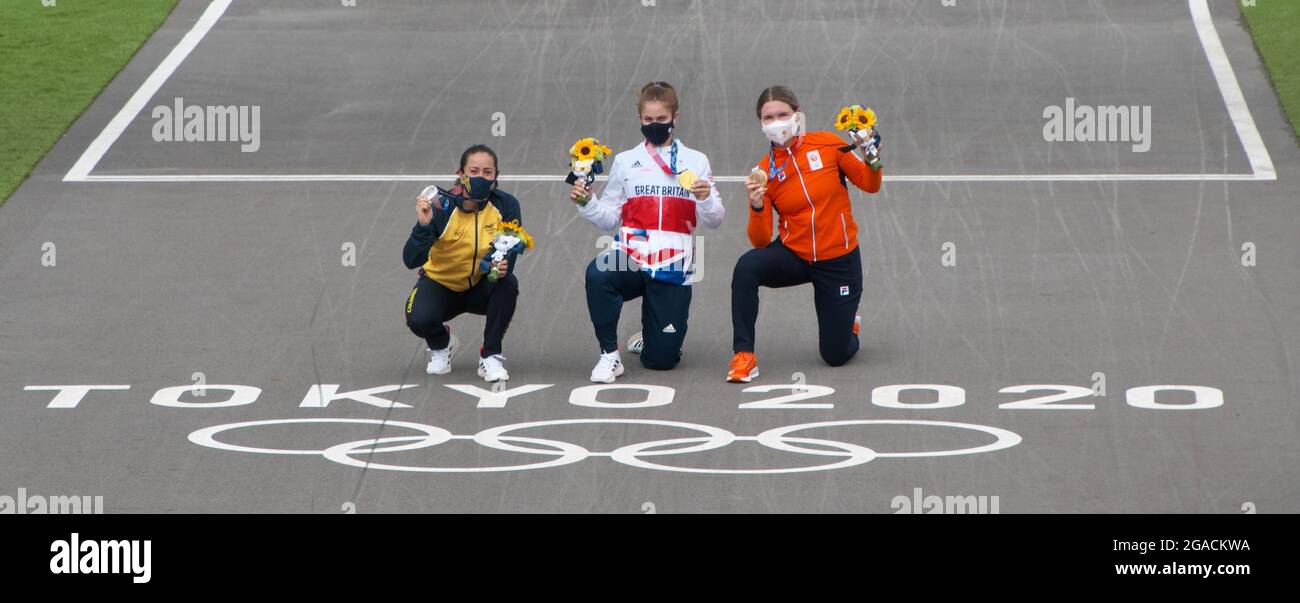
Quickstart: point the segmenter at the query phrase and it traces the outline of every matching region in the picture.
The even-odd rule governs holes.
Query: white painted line
[[[1260,179],[1254,174],[1206,173],[1208,174],[1023,174],[989,175],[886,175],[883,180],[893,182],[1111,182],[1115,181],[1128,182],[1212,181],[1251,181]]]
[[[1207,0],[1188,0],[1199,39],[1206,53],[1220,91],[1240,140],[1249,158],[1254,174],[1261,180],[1277,180],[1277,175],[1270,156],[1257,128],[1212,19]]]
[[[975,183],[994,182],[1115,182],[1256,181],[1277,179],[1274,165],[1259,133],[1212,20],[1207,0],[1189,0],[1189,5],[1199,37],[1236,130],[1252,166],[1252,174],[1056,174],[948,175],[886,175],[884,181],[897,183],[928,182]],[[195,25],[141,86],[87,149],[65,176],[63,181],[120,183],[253,182],[423,182],[452,180],[453,175],[378,175],[356,174],[282,175],[268,174],[230,175],[94,175],[90,173],[110,147],[223,14],[233,0],[213,0]],[[502,175],[502,182],[558,182],[565,178],[561,175]],[[720,182],[744,182],[747,176],[719,176],[714,179]]]
[[[230,5],[232,0],[213,0],[195,25],[172,50],[84,152],[64,177],[65,181],[85,180],[107,151],[130,124],[148,102],[202,39]]]
[[[1158,182],[1181,181],[1251,181],[1276,178],[1263,178],[1255,174],[1222,174],[1021,174],[985,175],[885,175],[885,182],[971,182],[1105,182],[1109,181]],[[453,180],[457,177],[451,174],[407,175],[251,175],[94,175],[85,177],[81,181],[93,182],[144,183],[234,182],[432,182]],[[502,175],[499,179],[503,182],[562,182],[566,177],[562,175]],[[717,176],[714,181],[728,183],[740,183],[746,180],[746,176]],[[606,180],[603,175],[596,180]]]

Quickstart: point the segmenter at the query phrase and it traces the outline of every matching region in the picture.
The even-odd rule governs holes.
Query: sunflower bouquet
[[[570,173],[564,182],[571,185],[582,179],[588,190],[595,179],[595,175],[603,173],[603,162],[613,151],[594,137],[581,138],[569,148],[570,160]],[[578,202],[585,204],[590,198],[589,194],[585,194]]]
[[[876,130],[877,116],[873,110],[860,104],[854,104],[842,108],[837,116],[835,126],[837,130],[848,132],[854,142],[845,149],[850,150],[861,148],[860,156],[872,169],[878,171],[881,167],[881,162],[879,156],[881,138]]]
[[[535,244],[533,239],[522,227],[518,221],[513,220],[498,224],[491,242],[491,252],[485,255],[479,264],[480,271],[486,273],[489,282],[495,282],[501,278],[501,272],[497,265],[510,254],[521,254],[533,248]]]

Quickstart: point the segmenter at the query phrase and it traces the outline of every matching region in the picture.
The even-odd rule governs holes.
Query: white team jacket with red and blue
[[[707,157],[675,140],[677,147],[676,168],[678,172],[689,170],[710,183],[711,193],[705,201],[697,201],[693,195],[679,184],[678,177],[668,175],[648,152],[644,143],[616,155],[608,172],[608,181],[601,195],[579,208],[579,214],[603,230],[612,230],[622,222],[613,248],[623,252],[653,279],[689,286],[693,272],[694,243],[692,234],[698,224],[717,229],[725,215]],[[671,166],[671,144],[657,149],[664,163]]]

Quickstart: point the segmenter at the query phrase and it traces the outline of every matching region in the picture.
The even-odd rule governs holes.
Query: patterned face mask
[[[477,211],[483,207],[496,187],[496,181],[481,177],[476,177],[461,176],[459,181],[460,185],[457,192],[461,195],[457,205],[462,211],[469,212]]]

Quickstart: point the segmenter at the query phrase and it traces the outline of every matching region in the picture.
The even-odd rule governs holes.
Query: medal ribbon
[[[657,150],[647,141],[645,144],[647,151],[665,173],[671,176],[675,176],[680,173],[676,170],[676,164],[678,148],[676,139],[674,140],[671,149],[670,154],[671,168],[660,156]]]

